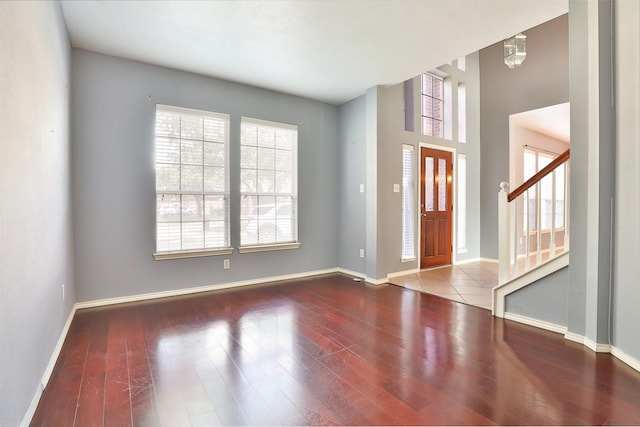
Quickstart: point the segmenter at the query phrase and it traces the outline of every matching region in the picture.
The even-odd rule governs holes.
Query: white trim
[[[411,269],[397,272],[388,273],[387,276],[387,280],[397,277],[404,276],[412,274],[415,274],[420,272],[420,268],[413,268],[415,269]]]
[[[376,286],[389,283],[388,282],[388,280],[386,278],[382,279],[378,279],[367,277],[364,278],[365,282]]]
[[[492,293],[493,297],[492,310],[492,314],[497,317],[504,317],[505,311],[505,305],[506,296],[544,277],[569,265],[569,252],[566,252],[530,270],[526,273],[520,276],[514,278],[493,288]]]
[[[267,120],[248,117],[246,116],[240,116],[240,122],[261,126],[285,129],[290,130],[298,131],[299,127],[298,125],[286,123]]]
[[[366,275],[352,270],[341,268],[337,268],[334,270],[338,273],[350,276],[353,276],[354,278],[365,279]]]
[[[274,244],[270,244],[251,246],[243,246],[238,249],[239,253],[250,253],[270,251],[285,250],[293,249],[297,249],[302,245],[298,242],[294,242],[290,243]]]
[[[599,353],[611,353],[611,349],[613,347],[609,344],[601,343],[597,343],[591,339],[587,337],[584,337],[584,345],[593,351]]]
[[[568,331],[567,327],[519,315],[513,313],[505,312],[504,319],[510,320],[536,327],[558,333],[564,334],[564,339],[583,345],[593,351],[599,353],[608,353],[637,371],[640,372],[640,360],[633,357],[611,344],[597,343],[585,336]]]
[[[567,331],[567,327],[544,321],[516,314],[515,313],[505,312],[504,319],[511,320],[520,323],[539,328],[553,332],[561,334],[565,334]]]
[[[585,343],[585,337],[581,335],[572,332],[566,331],[564,337],[565,339],[580,344],[584,345]]]
[[[199,116],[204,116],[229,121],[232,115],[225,113],[220,113],[203,110],[182,107],[164,104],[156,104],[156,113],[158,110],[162,111]]]
[[[433,149],[440,151],[450,152],[452,156],[452,163],[453,169],[452,174],[452,191],[453,205],[451,221],[451,244],[452,242],[451,259],[452,265],[456,265],[458,252],[457,241],[457,210],[458,204],[457,195],[457,148],[444,145],[440,145],[418,141],[418,148],[416,157],[416,161],[418,166],[417,170],[417,178],[416,187],[418,195],[418,207],[421,204],[423,197],[420,187],[420,180],[422,175],[421,148]],[[422,253],[422,245],[421,247],[422,238],[421,222],[419,216],[417,226],[418,232],[417,253],[419,258]],[[427,137],[425,134],[420,137]],[[442,141],[449,141],[444,139]],[[420,214],[418,209],[418,215]]]
[[[366,274],[361,273],[346,269],[342,268],[335,268],[335,272],[347,275],[364,281],[369,284],[376,285],[376,286],[388,283],[388,279],[377,279],[366,276]]]
[[[155,260],[162,260],[175,259],[188,258],[201,257],[223,255],[228,255],[233,253],[234,248],[220,248],[218,249],[206,249],[202,250],[182,251],[158,252],[153,254]]]
[[[149,300],[154,299],[186,295],[217,290],[241,287],[277,281],[281,281],[334,273],[339,272],[338,269],[332,269],[320,270],[276,276],[252,279],[248,280],[208,285],[198,287],[186,288],[134,295],[81,302],[76,304],[76,309],[80,309],[97,307],[109,305]]]
[[[56,345],[52,353],[46,368],[39,384],[20,423],[21,427],[27,427],[31,422],[36,410],[44,390],[50,379],[56,364],[73,319],[77,310],[76,304],[71,309],[64,325],[62,329]]]
[[[627,354],[623,351],[614,346],[611,346],[611,354],[637,371],[640,372],[640,360],[633,357]]]

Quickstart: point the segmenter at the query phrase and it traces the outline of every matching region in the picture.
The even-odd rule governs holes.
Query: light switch
[[[360,193],[364,193],[364,184],[360,184]]]
[[[394,190],[392,190],[396,193],[399,193],[400,191],[400,185],[398,184],[394,184],[393,187]]]

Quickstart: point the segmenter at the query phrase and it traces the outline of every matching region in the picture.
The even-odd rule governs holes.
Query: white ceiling
[[[569,102],[511,115],[510,118],[512,123],[518,126],[523,127],[564,142],[570,143],[570,104]]]
[[[376,85],[395,84],[568,12],[568,0],[296,0],[176,1],[64,1],[61,5],[73,46],[106,54],[211,76],[337,104],[350,100]]]

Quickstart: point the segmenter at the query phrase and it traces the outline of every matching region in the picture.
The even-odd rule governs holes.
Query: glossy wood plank
[[[490,316],[489,311],[392,285],[370,286],[339,275],[333,275],[182,297],[80,311],[74,319],[54,371],[31,424],[35,426],[75,426],[345,425],[640,425],[640,374],[610,355],[597,354],[556,334]]]

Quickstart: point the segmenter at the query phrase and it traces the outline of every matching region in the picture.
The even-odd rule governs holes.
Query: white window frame
[[[457,231],[456,235],[457,247],[457,253],[461,254],[468,252],[467,243],[467,156],[464,154],[457,154],[457,197],[456,201],[457,209]]]
[[[239,252],[241,253],[300,248],[298,233],[298,172],[297,168],[298,134],[298,126],[245,117],[241,117],[240,158],[240,241]],[[269,143],[268,138],[261,144],[259,136],[261,132],[268,135],[273,134],[273,142]],[[287,139],[292,145],[287,149]],[[255,140],[251,129],[255,129]],[[280,136],[282,145],[278,146]],[[250,154],[255,152],[255,158]],[[278,175],[282,180],[280,185]],[[262,184],[266,187],[259,188]],[[271,185],[269,179],[273,180]]]
[[[445,132],[445,86],[443,78],[430,73],[424,73],[421,77],[421,126],[423,135],[439,138],[444,138]],[[433,92],[433,83],[430,91],[426,86],[425,79],[427,77],[433,79],[432,82],[436,80],[440,82],[440,97],[435,96]],[[428,120],[440,122],[440,130],[438,135],[434,134],[433,129],[434,127],[432,123],[431,129],[427,132],[426,120]],[[425,104],[430,104],[432,108],[432,112],[430,115],[425,109]],[[433,112],[436,104],[441,118],[437,118]]]
[[[402,232],[401,236],[402,240],[401,247],[402,252],[401,257],[402,263],[416,260],[416,247],[415,243],[416,227],[416,215],[417,211],[416,206],[416,162],[415,149],[414,145],[402,144]]]
[[[166,105],[156,104],[155,128],[156,216],[156,250],[153,257],[157,260],[231,254],[234,250],[230,246],[229,195],[229,115]],[[179,129],[166,131],[160,129],[159,118],[161,114],[172,115],[179,120]],[[187,135],[183,125],[184,120],[201,120],[202,131],[200,136]],[[208,119],[223,125],[223,135],[220,137],[205,133],[205,123]],[[187,168],[194,170],[200,169],[202,174],[200,189],[197,181],[189,187],[185,180],[197,175],[188,175]],[[207,242],[207,237],[216,241],[222,240],[221,244],[213,245]],[[220,147],[214,147],[213,144],[222,145],[223,154],[219,152]],[[197,241],[189,244],[189,236]],[[218,177],[222,168],[222,183]],[[196,244],[201,235],[201,244]],[[211,231],[212,225],[216,231]],[[175,237],[171,241],[172,233]],[[220,240],[220,228],[222,235]]]
[[[552,194],[552,184],[551,173],[542,179],[539,184],[529,190],[533,195],[526,199],[525,202],[523,217],[526,222],[529,215],[529,229],[530,233],[535,233],[539,227],[541,232],[549,232],[551,229],[551,223],[555,220],[558,224],[558,217],[561,221],[560,225],[555,226],[556,231],[564,229],[566,219],[564,216],[565,209],[564,180],[564,173],[559,173],[556,182],[556,199],[542,198],[543,193]],[[540,150],[533,147],[526,147],[523,153],[523,182],[530,178],[554,160],[558,155],[549,151]],[[541,224],[537,224],[535,211],[536,201],[539,196],[542,204],[545,200],[548,204],[546,211],[541,205],[541,216],[540,220]],[[524,166],[527,154],[532,155],[534,159],[535,169],[532,174],[527,175]],[[556,218],[551,218],[552,209],[551,204],[556,203]],[[548,224],[543,224],[544,219],[542,215],[547,215]],[[558,210],[557,202],[562,202],[561,208]],[[540,161],[542,157],[546,159],[545,163]],[[558,187],[562,187],[562,191],[558,191]],[[562,165],[558,168],[564,168],[566,165]],[[527,227],[525,221],[523,227]],[[530,214],[529,210],[534,210]]]

